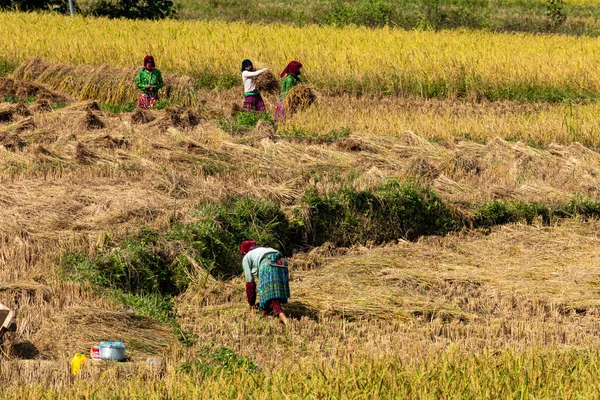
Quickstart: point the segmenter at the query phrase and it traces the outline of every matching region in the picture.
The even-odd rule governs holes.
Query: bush
[[[421,187],[413,183],[400,183],[394,180],[374,190],[357,191],[351,188],[332,195],[321,196],[313,190],[308,190],[302,201],[308,209],[308,219],[305,223],[307,227],[307,240],[310,245],[320,245],[327,241],[339,246],[347,246],[357,243],[373,242],[377,244],[401,238],[412,240],[423,235],[444,234],[458,227],[458,219],[452,212],[432,190]]]
[[[287,220],[279,206],[272,202],[253,199],[249,197],[244,197],[237,199],[228,199],[218,204],[204,204],[200,206],[195,216],[196,222],[189,224],[178,226],[168,235],[168,239],[177,241],[188,248],[194,259],[215,276],[222,277],[229,277],[239,274],[241,270],[239,244],[244,240],[251,238],[255,239],[261,245],[275,248],[290,256],[293,244],[298,242],[301,235],[297,233]]]
[[[69,253],[62,257],[62,268],[64,273],[68,278],[79,281],[89,282],[95,286],[113,289],[133,294],[148,294],[157,293],[165,295],[177,294],[186,289],[189,282],[185,269],[186,265],[179,260],[156,231],[143,228],[136,234],[128,235],[118,243],[110,241],[104,247],[96,249],[96,254],[90,256],[79,253]]]
[[[62,13],[66,13],[69,12],[69,4],[68,0],[0,0],[0,9],[14,10],[15,9],[23,11],[45,10],[54,11]],[[75,1],[74,2],[74,6],[76,10],[79,10]]]
[[[538,203],[512,202],[501,202],[494,200],[494,201],[478,204],[473,207],[474,213],[473,226],[478,228],[491,227],[495,225],[500,225],[524,220],[528,223],[532,223],[535,218],[541,217],[544,223],[549,223],[552,212],[548,207]]]
[[[174,6],[172,0],[102,0],[93,3],[88,12],[90,14],[94,16],[101,16],[111,18],[144,19],[151,19],[153,20],[162,19],[173,16],[175,12]]]

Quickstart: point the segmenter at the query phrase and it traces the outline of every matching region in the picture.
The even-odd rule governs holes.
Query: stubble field
[[[173,92],[165,109],[145,113],[119,110],[102,89],[84,90],[77,84],[89,69],[71,70],[63,77],[36,74],[31,62],[0,81],[0,227],[0,302],[19,308],[18,330],[4,341],[0,372],[4,398],[590,398],[597,393],[598,348],[598,196],[600,189],[598,130],[596,39],[461,32],[413,32],[210,23],[95,21],[9,13],[0,15],[0,30],[10,30],[13,40],[0,39],[1,56],[14,67],[37,55],[50,65],[111,65],[116,76],[136,66],[141,54],[153,52],[162,68],[187,90]],[[232,104],[241,102],[236,66],[246,55],[277,70],[293,57],[305,63],[306,79],[318,94],[317,103],[275,128],[267,115],[258,120],[232,111]],[[286,327],[247,310],[235,244],[249,234],[284,248],[291,260],[290,325]],[[69,375],[68,361],[76,351],[88,351],[93,343],[113,339],[126,343],[130,361],[119,364],[89,364],[77,378]],[[56,27],[54,43],[41,40],[33,26]],[[121,97],[121,106],[135,94],[122,80]],[[178,92],[194,96],[184,108],[176,107]],[[157,33],[150,49],[142,38],[150,27]],[[298,36],[299,31],[307,40],[287,43],[275,38]],[[270,113],[277,97],[266,96]],[[160,366],[146,363],[148,357],[162,360]]]

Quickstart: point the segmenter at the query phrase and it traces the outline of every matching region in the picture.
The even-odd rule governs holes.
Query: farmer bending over
[[[142,92],[139,97],[137,107],[145,109],[154,108],[155,104],[158,99],[158,91],[163,85],[163,79],[160,70],[155,67],[155,62],[153,56],[147,55],[144,59],[144,66],[138,72],[136,78],[136,85]]]
[[[279,317],[283,324],[287,324],[287,319],[282,308],[282,304],[285,304],[290,296],[289,283],[289,277],[287,265],[287,261],[276,249],[265,247],[259,247],[252,238],[241,243],[240,250],[244,256],[242,264],[246,280],[246,291],[247,299],[251,309],[253,308],[256,302],[257,292],[257,285],[260,309],[263,310],[265,316],[271,315]],[[258,278],[258,285],[255,283]]]

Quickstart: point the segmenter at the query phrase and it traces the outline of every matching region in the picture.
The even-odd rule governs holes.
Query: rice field
[[[412,242],[398,236],[378,245],[368,240],[345,248],[328,244],[300,250],[289,257],[292,297],[286,307],[291,323],[286,327],[247,308],[242,276],[221,280],[183,251],[182,239],[169,237],[178,227],[204,223],[203,207],[245,197],[273,203],[295,218],[306,193],[341,193],[349,187],[368,191],[391,180],[416,182],[435,191],[440,201],[461,212],[484,202],[520,202],[559,205],[578,199],[600,199],[600,105],[594,101],[600,85],[599,39],[462,31],[433,32],[209,22],[155,22],[73,19],[47,14],[0,13],[0,57],[18,69],[11,80],[0,77],[0,302],[18,308],[18,330],[0,346],[0,399],[209,398],[221,399],[594,398],[598,392],[600,326],[598,220],[580,215],[547,221],[541,217],[477,229],[463,227],[444,236],[423,236]],[[187,289],[166,298],[116,295],[114,289],[65,274],[65,257],[119,254],[137,245],[123,240],[140,229],[157,232],[165,251],[189,262]],[[240,128],[238,119],[241,100],[238,63],[247,56],[277,72],[292,58],[304,62],[307,82],[317,94],[316,102],[275,127],[265,119]],[[160,68],[173,78],[171,92],[186,108],[112,113],[110,107],[135,98],[127,79],[147,51],[155,54]],[[89,363],[77,377],[71,376],[68,363],[73,354],[103,339],[122,339],[128,347],[129,363]],[[278,96],[264,95],[269,113],[273,112]]]
[[[41,57],[50,61],[78,65],[83,64],[99,66],[105,64],[129,68],[137,66],[145,54],[153,53],[163,71],[188,75],[198,80],[200,86],[233,86],[238,84],[239,64],[243,58],[252,58],[258,66],[267,66],[277,72],[294,58],[303,62],[306,80],[323,92],[340,93],[398,95],[446,98],[476,98],[557,101],[563,99],[594,99],[600,87],[599,38],[508,34],[474,31],[405,31],[388,29],[342,28],[310,26],[256,25],[241,23],[160,21],[133,21],[69,18],[55,15],[1,13],[0,18],[0,55],[15,66],[30,58]]]

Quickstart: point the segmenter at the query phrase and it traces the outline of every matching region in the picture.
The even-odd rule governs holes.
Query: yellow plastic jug
[[[85,363],[86,361],[86,357],[83,352],[79,352],[74,355],[70,362],[71,367],[72,375],[76,376],[79,372],[81,368]]]

